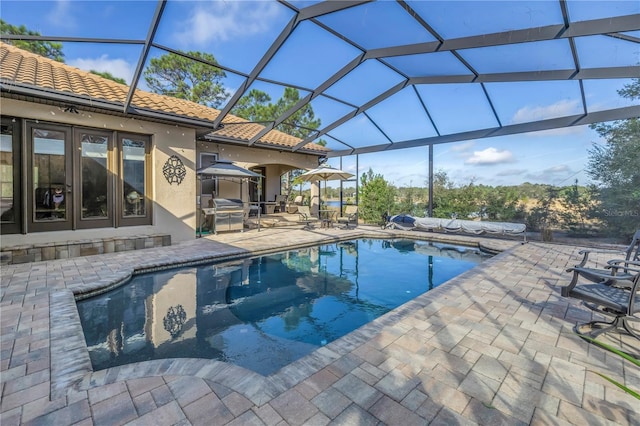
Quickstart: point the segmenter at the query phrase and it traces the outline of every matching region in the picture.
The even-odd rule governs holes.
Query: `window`
[[[206,178],[202,177],[201,184],[202,195],[212,196],[214,199],[218,193],[218,178]],[[209,153],[200,153],[200,164],[199,168],[203,168],[209,166],[213,164],[217,161],[217,154]]]

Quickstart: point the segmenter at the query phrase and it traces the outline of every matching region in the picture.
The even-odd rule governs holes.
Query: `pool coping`
[[[488,259],[465,272],[332,342],[291,363],[269,376],[263,376],[253,371],[216,360],[180,358],[147,361],[93,371],[77,308],[76,301],[112,290],[125,283],[135,274],[186,266],[194,266],[212,262],[233,260],[283,251],[362,238],[406,238],[473,247],[496,254],[521,245],[522,241],[496,240],[490,244],[462,237],[458,238],[440,237],[436,234],[396,230],[361,230],[340,236],[326,235],[323,239],[310,242],[288,244],[256,250],[237,248],[223,253],[192,255],[178,258],[171,262],[150,260],[147,264],[103,277],[95,282],[71,285],[64,289],[50,292],[51,366],[51,399],[63,397],[69,392],[85,391],[95,387],[136,378],[172,375],[187,375],[217,382],[243,395],[257,405],[270,400],[348,353],[384,328],[394,323],[397,317],[417,308],[423,308],[448,287],[451,281],[468,273],[475,273],[479,267],[493,259]]]
[[[566,269],[579,261],[582,245],[531,241],[525,245],[506,239],[475,235],[464,236],[416,231],[390,233],[363,226],[353,229],[266,229],[262,232],[227,233],[176,244],[171,247],[7,266],[1,269],[2,363],[0,379],[2,391],[1,424],[210,424],[213,418],[218,424],[320,424],[610,424],[637,424],[637,400],[597,374],[603,373],[636,390],[640,381],[640,369],[575,336],[574,325],[601,318],[574,299],[561,296],[561,289],[569,280]],[[405,304],[406,311],[392,310],[393,319],[362,344],[353,333],[305,360],[310,364],[267,379],[238,368],[227,368],[212,361],[191,360],[135,365],[97,374],[84,373],[81,362],[61,365],[68,353],[51,356],[52,326],[68,312],[51,312],[50,298],[53,292],[75,306],[72,289],[122,275],[140,265],[159,264],[201,258],[207,253],[228,254],[279,249],[283,246],[355,238],[362,236],[440,240],[444,243],[475,246],[479,243],[504,251],[428,294],[416,304]],[[616,348],[637,355],[637,340],[623,333],[605,333],[601,339]],[[57,377],[79,379],[57,390],[59,397],[52,395],[52,369]],[[339,357],[319,371],[302,378],[334,356]],[[73,339],[61,338],[68,350],[76,350]],[[249,398],[221,383],[227,383],[253,397]],[[608,255],[598,255],[595,263],[606,262]],[[259,406],[251,401],[263,401],[277,395]],[[56,330],[73,335],[73,330]]]

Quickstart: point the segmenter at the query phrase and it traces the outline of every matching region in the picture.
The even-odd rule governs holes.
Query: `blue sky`
[[[485,87],[493,106],[478,84],[448,84],[409,86],[323,136],[333,150],[396,142],[497,126],[520,123],[581,113],[583,109],[578,81],[553,81],[549,82],[487,83]],[[473,181],[491,185],[516,184],[524,181],[566,185],[578,179],[581,184],[589,182],[584,170],[591,144],[602,143],[595,132],[586,126],[438,145],[434,149],[434,169],[445,170],[458,185]],[[169,0],[156,36],[155,43],[177,49],[210,52],[227,70],[223,84],[232,95],[292,17],[293,11],[273,1],[185,1]],[[48,35],[144,40],[156,6],[156,1],[104,1],[52,0],[43,2],[3,0],[0,13],[3,20]],[[368,59],[311,103],[324,126],[335,121],[404,80],[391,66],[410,76],[464,75],[470,72],[449,52],[391,57],[385,63]],[[466,1],[433,2],[409,0],[408,4],[445,38],[472,36],[480,34],[563,23],[558,1]],[[262,78],[300,86],[301,97],[320,84],[360,54],[360,50],[310,22],[302,22],[261,74]],[[346,35],[365,49],[373,49],[435,40],[394,2],[383,1],[320,17],[319,22]],[[564,39],[518,45],[460,50],[459,55],[481,73],[491,73],[565,69],[574,67],[568,42]],[[87,70],[107,71],[131,83],[141,46],[133,44],[126,45],[64,42],[65,63]],[[359,155],[359,174],[371,168],[396,185],[422,185],[427,177],[427,147]],[[582,68],[637,65],[640,57],[638,44],[602,36],[576,37],[576,47]],[[571,21],[640,13],[640,2],[634,1],[567,1]],[[631,105],[616,94],[630,79],[584,81],[587,112]],[[274,101],[281,96],[285,86],[257,81],[253,86],[270,94]],[[343,168],[356,173],[354,158],[343,158]],[[292,1],[295,7],[309,6],[314,2]],[[165,53],[159,49],[152,49],[151,58]],[[427,117],[420,105],[422,101],[432,117]],[[628,34],[640,38],[640,30]],[[330,164],[338,165],[338,159],[331,159]]]
[[[588,179],[584,170],[588,157],[588,150],[593,143],[600,142],[597,134],[585,126],[568,129],[475,140],[434,146],[434,170],[444,170],[456,184],[465,184],[473,181],[478,184],[493,185],[510,185],[524,182],[569,185],[576,179],[581,183],[586,183]],[[366,172],[370,166],[375,173],[382,173],[387,180],[398,186],[421,186],[426,182],[428,174],[428,147],[361,155],[359,161],[360,173]],[[355,163],[345,159],[342,163],[342,168],[354,173]],[[336,167],[341,166],[338,159],[332,159],[328,162]]]

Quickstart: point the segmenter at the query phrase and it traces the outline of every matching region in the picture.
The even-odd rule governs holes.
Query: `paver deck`
[[[484,263],[267,377],[216,360],[176,359],[140,363],[92,372],[73,294],[92,292],[126,280],[134,269],[279,249],[348,237],[400,235],[428,238],[429,234],[360,227],[354,230],[324,229],[307,230],[274,228],[214,236],[168,247],[2,267],[1,291],[1,425],[34,424],[52,425],[91,424],[317,425],[532,424],[640,424],[639,402],[596,374],[601,372],[636,390],[640,389],[640,368],[577,337],[572,330],[575,323],[590,320],[594,314],[574,300],[560,297],[560,287],[569,281],[565,269],[578,261],[578,246],[442,235],[436,237],[454,242],[480,243],[503,252]],[[640,342],[628,336],[612,333],[601,338],[608,343],[637,354]]]

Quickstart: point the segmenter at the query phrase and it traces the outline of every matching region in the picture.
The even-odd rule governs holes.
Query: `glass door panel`
[[[30,146],[31,170],[30,217],[33,231],[42,231],[71,229],[71,217],[72,194],[70,157],[68,153],[69,145],[68,130],[42,126],[30,127]]]
[[[123,215],[126,217],[144,217],[146,214],[146,203],[145,205],[146,191],[145,166],[146,152],[145,141],[124,138],[122,144],[123,170],[122,168],[123,186]]]
[[[78,228],[108,226],[113,226],[111,210],[113,196],[112,195],[111,175],[109,171],[110,165],[110,156],[112,151],[110,135],[97,132],[80,130],[77,134],[80,156],[79,162],[80,168],[79,217]]]
[[[152,208],[151,163],[150,155],[151,149],[151,137],[143,135],[126,134],[118,134],[118,145],[120,164],[119,182],[116,196],[117,204],[116,208],[120,213],[117,219],[117,226],[125,226],[148,225],[152,224]]]
[[[20,232],[21,219],[20,208],[20,196],[19,183],[20,179],[19,168],[20,163],[19,140],[19,124],[14,120],[3,119],[0,134],[0,212],[1,230],[3,234],[14,233]]]
[[[261,214],[266,214],[266,207],[264,203],[266,201],[265,197],[266,193],[266,189],[264,180],[263,176],[256,181],[252,180],[249,181],[249,201],[252,203],[256,203],[260,202]],[[266,167],[254,167],[249,170],[266,177]]]
[[[12,130],[10,126],[5,127],[3,124],[0,136],[0,211],[2,223],[15,223],[15,218],[14,209],[15,203],[14,190],[13,186],[14,184],[13,171],[14,173]]]

